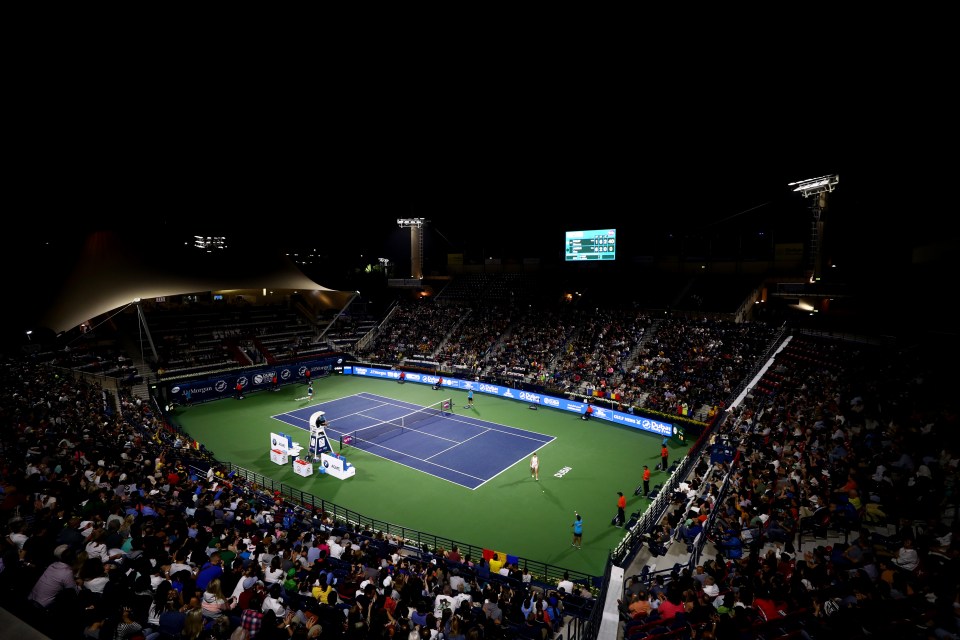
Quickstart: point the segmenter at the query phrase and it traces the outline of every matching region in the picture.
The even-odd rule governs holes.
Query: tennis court
[[[309,432],[309,419],[317,410],[326,412],[326,432],[332,443],[343,438],[347,456],[351,447],[471,489],[476,489],[552,441],[554,437],[455,413],[456,406],[443,407],[440,403],[427,407],[365,392],[273,416],[278,421]]]

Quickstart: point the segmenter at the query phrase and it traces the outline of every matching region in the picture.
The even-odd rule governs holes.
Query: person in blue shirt
[[[467,397],[467,401],[468,407],[473,407],[474,397],[474,393],[472,389],[469,389],[468,392]]]
[[[573,541],[572,545],[578,549],[580,549],[582,544],[582,532],[583,522],[579,513],[575,512],[575,520],[572,525],[573,533]]]

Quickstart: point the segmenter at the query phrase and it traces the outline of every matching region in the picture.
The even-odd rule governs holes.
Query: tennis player
[[[312,384],[312,380],[309,384],[307,391],[307,397],[308,401],[313,399],[312,398],[314,393],[314,390]]]
[[[538,482],[539,478],[539,459],[536,451],[532,456],[530,461],[530,465],[531,477],[534,477]]]
[[[469,389],[468,392],[467,399],[468,407],[473,407],[474,397],[474,393],[472,389]]]

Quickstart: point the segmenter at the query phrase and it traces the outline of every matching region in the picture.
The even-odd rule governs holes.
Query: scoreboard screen
[[[604,230],[568,231],[565,235],[565,261],[595,261],[614,260],[616,256],[616,229],[606,229]]]

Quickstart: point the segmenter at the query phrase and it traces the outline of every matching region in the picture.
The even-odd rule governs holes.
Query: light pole
[[[397,223],[400,228],[411,228],[411,279],[422,280],[423,276],[423,246],[422,242],[423,236],[423,228],[429,221],[423,218],[398,218]]]
[[[822,250],[824,230],[824,223],[822,219],[822,213],[827,207],[827,195],[833,191],[839,181],[839,177],[836,173],[815,178],[791,183],[787,186],[797,187],[793,191],[799,192],[805,197],[817,196],[811,208],[814,219],[811,241],[810,253],[811,257],[811,268],[809,278],[811,284],[818,282],[821,278],[822,266]]]

